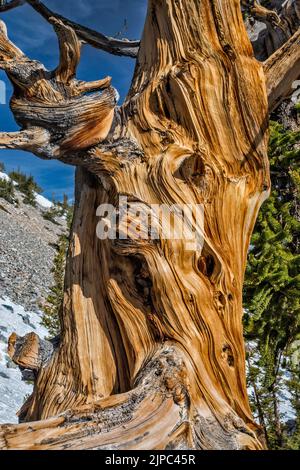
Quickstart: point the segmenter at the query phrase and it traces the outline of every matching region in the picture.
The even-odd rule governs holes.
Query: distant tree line
[[[54,337],[59,334],[60,330],[59,317],[59,311],[62,305],[64,288],[64,275],[65,271],[66,255],[69,244],[69,235],[73,214],[73,205],[69,203],[68,196],[64,194],[62,202],[54,200],[52,206],[48,209],[43,211],[42,215],[44,219],[57,225],[61,225],[60,218],[65,218],[67,225],[67,232],[62,234],[55,245],[56,253],[54,258],[52,271],[53,275],[53,284],[50,288],[50,292],[46,300],[41,306],[43,313],[42,320],[42,324],[48,329],[50,337]],[[8,173],[9,178],[0,178],[0,197],[12,204],[18,205],[19,203],[16,191],[22,193],[24,203],[36,207],[36,194],[42,193],[42,188],[36,183],[33,177],[25,174],[18,170]],[[0,172],[5,172],[5,165],[0,161]]]
[[[37,205],[36,200],[36,194],[42,193],[42,188],[39,186],[31,175],[27,175],[19,170],[15,170],[7,174],[9,179],[0,178],[0,197],[12,204],[18,204],[19,202],[16,193],[18,191],[23,194],[23,202],[34,207]],[[5,168],[4,164],[0,162],[0,171],[5,173]]]

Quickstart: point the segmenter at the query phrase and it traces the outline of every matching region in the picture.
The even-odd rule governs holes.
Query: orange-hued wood
[[[3,27],[0,39],[1,64],[16,89],[10,105],[22,129],[19,133],[0,134],[0,148],[20,148],[28,150],[43,158],[54,158],[77,166],[75,211],[66,271],[64,303],[61,313],[61,338],[49,356],[37,358],[39,342],[36,338],[11,338],[12,357],[39,365],[33,394],[20,411],[21,424],[0,426],[0,449],[264,449],[260,428],[253,420],[248,401],[245,376],[245,354],[242,325],[242,287],[250,238],[260,206],[270,192],[269,166],[267,157],[269,112],[287,91],[295,74],[284,73],[285,84],[280,83],[278,68],[287,70],[299,63],[299,48],[295,37],[285,45],[288,56],[284,61],[280,52],[264,67],[254,57],[237,0],[149,0],[147,17],[131,88],[124,104],[116,108],[116,94],[108,79],[85,85],[74,77],[80,56],[80,42],[72,29],[56,18],[51,19],[60,40],[61,55],[59,68],[50,73],[38,62],[29,59],[9,41]],[[97,222],[96,209],[102,202],[117,206],[119,196],[128,196],[128,206],[160,204],[201,204],[204,208],[204,228],[187,219],[204,243],[189,251],[184,240],[158,239],[100,240],[96,235]],[[21,345],[16,354],[15,344]]]

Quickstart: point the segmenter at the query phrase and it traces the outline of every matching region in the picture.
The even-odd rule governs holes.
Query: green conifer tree
[[[246,276],[244,294],[245,313],[244,317],[245,335],[248,341],[254,341],[257,346],[256,352],[252,355],[248,353],[249,383],[255,389],[252,398],[252,405],[258,415],[270,448],[284,448],[289,446],[292,441],[287,439],[283,414],[280,409],[280,391],[284,385],[290,388],[294,382],[286,380],[284,367],[289,360],[290,349],[300,337],[300,296],[299,292],[300,282],[300,242],[299,238],[300,224],[300,171],[299,167],[300,145],[300,133],[284,129],[278,122],[271,122],[270,147],[269,151],[272,183],[272,192],[270,197],[264,204],[260,213],[252,239]]]
[[[17,184],[17,188],[24,196],[23,203],[31,205],[36,208],[36,193],[40,193],[43,191],[34,180],[33,176],[29,176],[19,171],[13,171],[9,173],[9,177]]]
[[[47,328],[51,337],[57,336],[60,332],[59,312],[62,307],[64,291],[64,276],[65,272],[66,256],[69,245],[69,238],[68,233],[60,236],[58,241],[57,250],[54,260],[52,271],[54,281],[49,294],[44,305],[42,306],[43,312],[42,324]],[[65,202],[63,215],[66,217],[67,223],[67,233],[70,229],[73,215],[73,207]]]
[[[15,190],[14,186],[13,181],[0,178],[0,198],[1,198],[12,204],[18,203],[15,194]]]

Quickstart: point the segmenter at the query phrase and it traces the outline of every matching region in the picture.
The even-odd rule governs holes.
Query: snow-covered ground
[[[0,199],[0,360],[0,423],[18,423],[16,414],[32,391],[32,385],[22,379],[21,371],[10,359],[7,353],[7,341],[11,333],[16,332],[20,337],[34,330],[42,339],[50,333],[40,324],[41,320],[40,310],[46,299],[54,282],[51,270],[56,252],[56,243],[60,236],[66,232],[66,217],[58,217],[56,222],[47,219],[43,216],[54,204],[40,194],[35,193],[37,207],[25,204],[22,193],[18,191],[18,184],[13,181],[15,187],[18,204],[12,204],[4,199]],[[10,177],[5,172],[0,172],[0,180],[10,181]]]
[[[285,371],[283,371],[283,385],[281,388],[280,393],[278,393],[279,405],[280,412],[283,416],[284,422],[295,419],[295,412],[291,404],[291,396],[287,387],[284,383],[286,381],[289,379],[288,373]],[[257,344],[253,341],[247,341],[247,350],[251,351],[252,355],[251,359],[251,363],[254,364],[258,362],[259,357],[257,352],[258,350]],[[252,386],[248,386],[248,396],[254,397],[254,391]],[[248,375],[249,367],[248,362],[246,365],[246,370]]]
[[[24,311],[24,308],[10,301],[9,299],[0,297],[0,423],[17,423],[18,421],[16,414],[24,402],[25,398],[32,392],[32,385],[22,381],[21,373],[18,368],[14,365],[7,354],[7,340],[12,332],[16,332],[18,335],[23,336],[32,331],[36,332],[43,339],[47,334],[47,330],[40,324],[41,318],[37,313]]]
[[[43,196],[37,193],[35,193],[35,195],[36,203],[43,209],[50,209],[53,205],[53,203],[49,200]],[[10,181],[10,178],[6,173],[0,172],[0,179],[8,181]],[[14,181],[14,185],[17,186],[17,183],[15,182]]]
[[[0,172],[0,179],[8,181],[10,181],[10,179],[8,175],[2,172]]]
[[[43,196],[39,194],[35,193],[35,198],[38,205],[42,208],[46,209],[50,209],[53,205],[53,203]]]

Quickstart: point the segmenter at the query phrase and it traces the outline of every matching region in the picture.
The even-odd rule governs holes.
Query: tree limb
[[[28,4],[46,20],[51,22],[51,18],[55,18],[62,21],[66,25],[74,29],[79,39],[91,45],[96,48],[98,48],[114,55],[136,58],[139,49],[140,41],[120,40],[106,36],[98,32],[70,20],[52,11],[41,2],[38,0],[26,0]]]
[[[65,25],[62,21],[53,17],[48,19],[53,26],[56,33],[59,41],[60,55],[60,62],[58,67],[55,72],[56,78],[58,81],[67,84],[71,79],[75,77],[76,71],[80,61],[81,45],[79,40],[74,30],[68,26]]]
[[[255,1],[254,1],[252,6],[250,8],[250,12],[253,17],[258,20],[265,23],[269,23],[273,26],[277,26],[280,25],[280,18],[277,12],[268,9],[259,4]]]
[[[265,8],[255,2],[251,1],[246,2],[248,5],[247,9],[251,16],[259,21],[265,23],[266,29],[262,30],[257,37],[252,42],[253,48],[257,59],[263,61],[269,57],[287,41],[297,30],[299,26],[300,16],[300,0],[291,0],[283,4],[281,9],[277,12]]]
[[[4,0],[0,2],[0,12],[5,12],[20,6],[24,4],[26,0],[13,0],[9,2],[8,2]]]
[[[23,129],[19,132],[0,133],[0,148],[22,149],[33,153],[43,158],[61,158],[67,153],[72,153],[77,150],[82,150],[97,144],[106,138],[111,127],[116,104],[117,92],[110,86],[111,78],[107,77],[98,81],[88,82],[77,80],[75,76],[80,57],[80,43],[75,33],[70,26],[66,26],[57,18],[48,19],[53,25],[59,41],[60,53],[60,62],[58,67],[52,72],[47,71],[43,64],[29,58],[9,40],[5,24],[0,21],[0,68],[4,69],[14,87],[14,94],[10,103],[11,108],[17,122]]]
[[[0,5],[0,12],[5,12],[25,4],[26,2],[28,4],[48,22],[52,22],[51,17],[61,21],[66,25],[74,29],[78,37],[81,41],[89,44],[96,48],[103,50],[114,55],[136,58],[138,53],[140,42],[139,40],[135,41],[126,40],[126,39],[121,40],[106,36],[101,33],[79,24],[68,19],[54,12],[47,7],[39,0],[12,0],[11,2]]]
[[[42,157],[46,157],[43,151],[42,153],[42,148],[46,148],[49,143],[49,134],[47,131],[40,128],[33,128],[21,131],[13,132],[0,132],[0,149],[15,149],[27,151],[37,154]]]
[[[0,20],[0,69],[6,69],[9,64],[10,64],[12,60],[19,60],[25,57],[22,51],[18,48],[8,39],[7,30],[6,26],[4,22]]]
[[[98,80],[91,82],[86,82],[78,83],[77,88],[77,89],[80,94],[83,93],[88,93],[93,91],[102,90],[109,87],[111,84],[111,77],[106,77],[106,78],[99,80]]]
[[[269,109],[271,113],[291,91],[293,82],[299,77],[300,71],[300,28],[291,38],[264,63],[264,67],[267,84],[267,90],[269,102]]]

